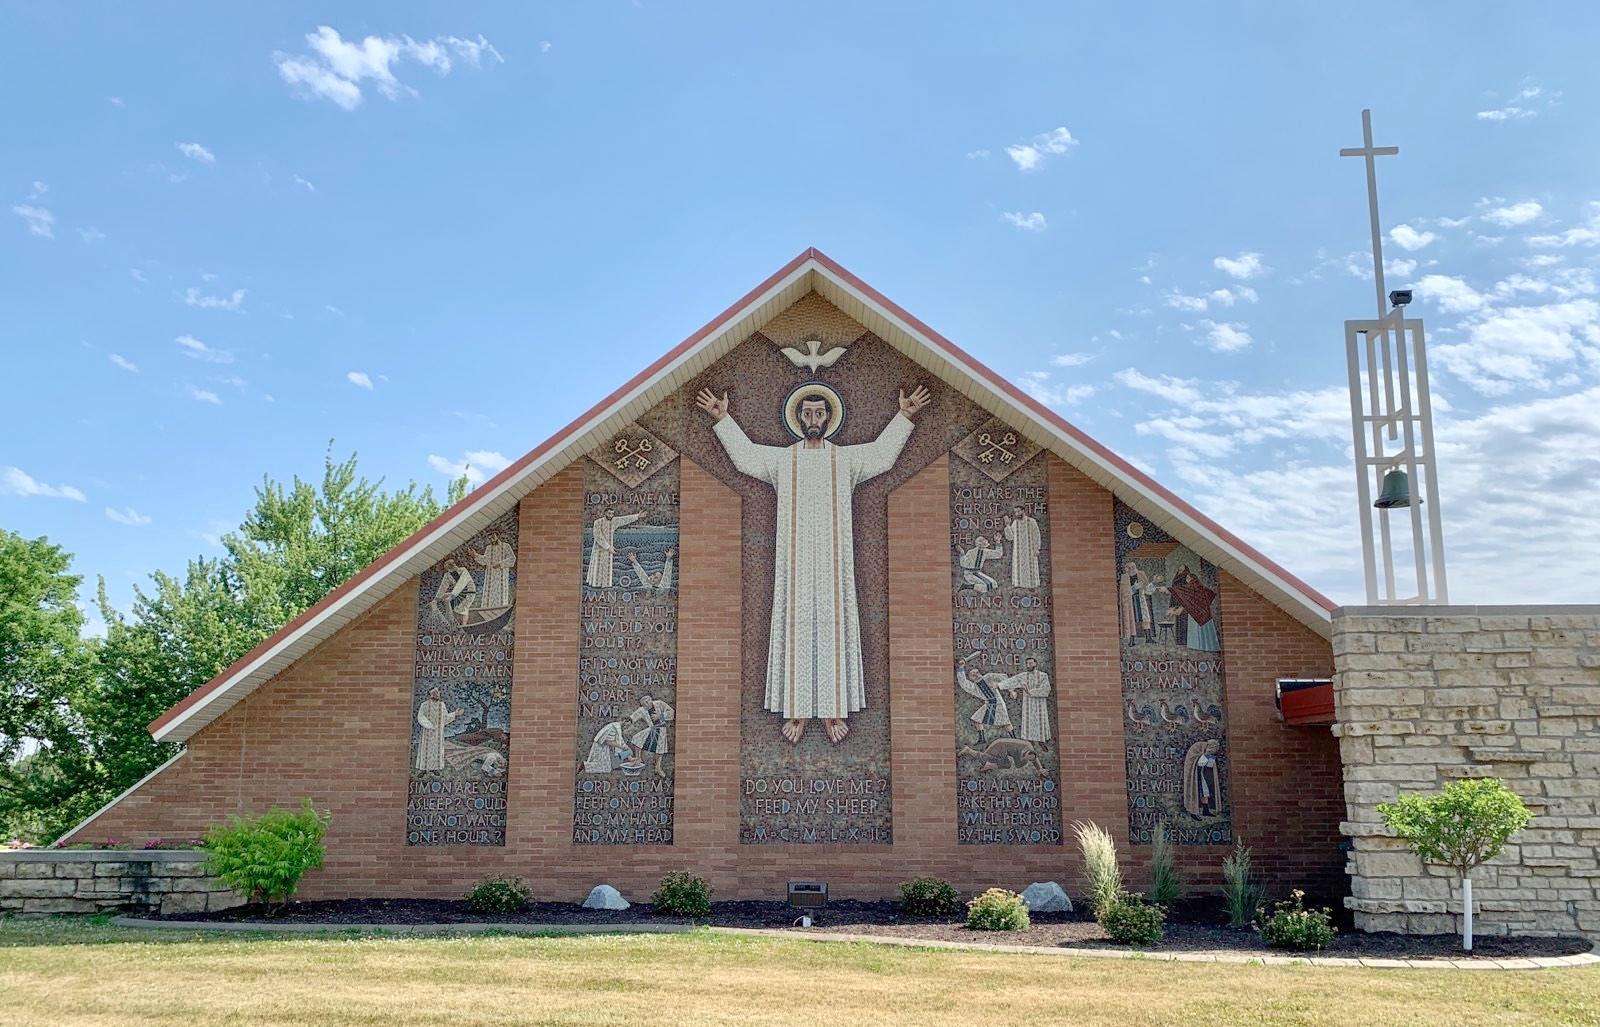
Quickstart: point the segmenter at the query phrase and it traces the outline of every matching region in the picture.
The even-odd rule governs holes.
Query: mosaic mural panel
[[[1062,844],[1062,834],[1053,634],[1050,582],[1047,461],[1038,448],[998,421],[989,421],[953,448],[950,466],[950,515],[952,554],[957,838],[961,844]]]
[[[890,765],[887,513],[889,494],[964,438],[984,419],[970,401],[942,387],[930,374],[814,296],[804,301],[806,316],[777,320],[723,357],[684,391],[689,408],[679,450],[741,496],[743,555],[740,841],[747,844],[889,844],[893,839]]]
[[[1224,671],[1216,568],[1119,501],[1115,507],[1121,663],[1124,705],[1130,841],[1149,844],[1157,824],[1164,824],[1177,844],[1226,844],[1232,840],[1226,741]]]
[[[573,838],[575,845],[664,845],[672,843],[674,787],[679,530],[679,468],[676,451],[658,435],[633,423],[601,443],[585,460],[583,585],[580,598],[577,765],[575,779]]]
[[[406,841],[408,845],[505,845],[506,777],[509,759],[518,515],[515,507],[419,576]]]

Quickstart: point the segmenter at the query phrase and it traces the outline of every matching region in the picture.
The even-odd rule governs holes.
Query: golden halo
[[[825,385],[815,382],[806,382],[794,388],[785,399],[783,412],[786,425],[793,436],[798,439],[804,439],[805,435],[798,418],[798,410],[802,398],[820,394],[828,399],[832,412],[828,426],[824,433],[824,438],[830,438],[837,433],[843,423],[845,411],[844,402],[835,390]]]

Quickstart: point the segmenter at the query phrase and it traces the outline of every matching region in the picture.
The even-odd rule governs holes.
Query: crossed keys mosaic
[[[1008,426],[997,418],[991,418],[955,446],[952,451],[995,481],[1001,481],[1030,460],[1041,449],[1038,445]]]
[[[636,423],[631,423],[612,435],[604,442],[589,453],[590,458],[629,488],[636,487],[676,459],[678,453],[658,437]]]

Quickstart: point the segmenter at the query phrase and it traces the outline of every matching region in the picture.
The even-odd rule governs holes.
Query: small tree
[[[1499,854],[1512,834],[1524,827],[1532,815],[1520,798],[1498,779],[1484,778],[1454,781],[1436,795],[1402,794],[1395,803],[1380,803],[1377,808],[1387,825],[1396,831],[1423,861],[1454,867],[1462,881],[1463,907],[1463,950],[1472,950],[1472,869]]]

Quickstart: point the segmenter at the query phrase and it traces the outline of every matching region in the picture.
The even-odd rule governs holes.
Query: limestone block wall
[[[1376,807],[1403,792],[1434,793],[1455,778],[1498,777],[1521,796],[1535,816],[1496,860],[1473,873],[1476,934],[1600,934],[1600,606],[1520,607],[1347,607],[1335,614],[1333,639],[1336,725],[1344,771],[1347,820],[1340,828],[1350,841],[1351,908],[1358,930],[1446,934],[1460,931],[1461,893],[1453,869],[1422,865],[1383,823]]]
[[[47,850],[0,851],[0,915],[93,914],[111,912],[135,912],[145,914],[182,914],[224,909],[244,903],[243,898],[203,870],[204,853],[188,850]]]

